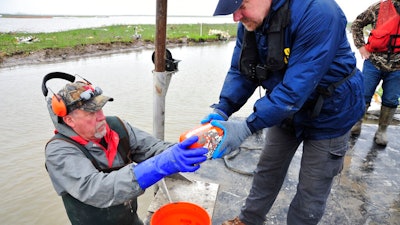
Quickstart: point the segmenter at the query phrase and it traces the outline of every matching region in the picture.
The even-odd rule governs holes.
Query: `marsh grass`
[[[154,42],[156,29],[155,25],[116,25],[94,28],[80,29],[49,33],[16,33],[12,32],[6,33],[0,33],[0,56],[10,56],[18,54],[23,54],[46,49],[60,49],[94,44],[123,43],[133,43],[139,40],[146,42]],[[217,30],[227,34],[231,37],[236,37],[237,24],[233,23],[229,24],[175,24],[167,25],[167,40],[175,42],[204,42],[224,39],[221,35],[215,34],[209,34],[209,30]]]

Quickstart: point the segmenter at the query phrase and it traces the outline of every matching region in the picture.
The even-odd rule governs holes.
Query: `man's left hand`
[[[222,139],[215,150],[212,156],[213,159],[220,158],[225,155],[230,153],[233,150],[239,147],[246,138],[251,135],[251,132],[247,125],[247,121],[228,121],[216,120],[212,120],[211,125],[218,127],[222,129],[224,133]]]

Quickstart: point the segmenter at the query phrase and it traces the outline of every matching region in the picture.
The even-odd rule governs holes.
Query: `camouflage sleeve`
[[[375,27],[378,11],[379,13],[379,2],[372,5],[365,11],[358,15],[356,19],[353,22],[351,26],[351,30],[353,38],[354,44],[357,48],[357,49],[365,45],[364,32],[364,28],[369,25],[373,28]]]

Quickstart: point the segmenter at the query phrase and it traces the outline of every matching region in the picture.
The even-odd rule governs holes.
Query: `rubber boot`
[[[365,110],[364,116],[357,122],[356,123],[351,129],[351,135],[354,136],[359,136],[361,132],[362,125],[363,119],[364,119],[368,109],[370,105],[368,104],[367,103]]]
[[[387,135],[387,128],[391,123],[397,108],[390,108],[385,106],[381,106],[379,121],[379,126],[377,131],[376,131],[374,139],[376,144],[384,146],[386,146],[388,142]]]

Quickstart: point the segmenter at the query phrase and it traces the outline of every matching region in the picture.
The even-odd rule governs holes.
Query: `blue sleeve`
[[[279,124],[285,119],[296,113],[313,93],[315,89],[322,79],[328,72],[338,54],[338,50],[343,42],[348,42],[345,34],[346,20],[339,7],[334,3],[327,1],[308,1],[308,3],[292,3],[297,5],[291,7],[292,11],[290,30],[291,43],[292,43],[288,66],[283,79],[269,94],[258,100],[255,104],[253,113],[247,118],[247,122],[252,132]]]

